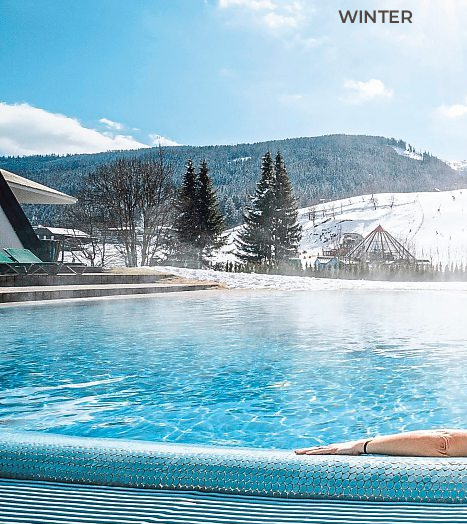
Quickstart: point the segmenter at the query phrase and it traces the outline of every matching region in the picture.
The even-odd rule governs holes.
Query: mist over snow
[[[435,192],[369,194],[322,203],[299,210],[299,221],[302,226],[303,234],[300,246],[300,256],[305,262],[312,264],[317,256],[324,250],[336,248],[345,233],[358,233],[363,236],[367,235],[379,224],[398,240],[418,258],[431,260],[435,264],[442,263],[443,265],[467,263],[467,189],[451,191]],[[235,259],[235,238],[239,229],[238,226],[229,232],[228,244],[222,248],[217,257],[219,263]]]
[[[453,291],[466,293],[467,289],[467,282],[404,282],[343,279],[331,278],[320,278],[301,276],[270,275],[258,273],[234,273],[221,271],[201,269],[193,269],[170,266],[156,266],[147,270],[165,271],[181,277],[193,280],[216,282],[230,289],[259,290],[304,291],[347,291],[351,290],[392,291]]]

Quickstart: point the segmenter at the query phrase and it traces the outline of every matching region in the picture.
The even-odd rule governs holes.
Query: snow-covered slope
[[[416,160],[420,160],[419,161],[423,160],[423,155],[411,149],[404,149],[397,147],[393,147],[393,148],[399,155]]]
[[[358,233],[365,236],[380,224],[420,259],[427,259],[444,264],[467,264],[467,189],[443,192],[399,193],[390,193],[366,195],[328,202],[299,210],[299,220],[303,229],[303,235],[300,247],[301,257],[312,262],[316,256],[322,254],[322,250],[336,248],[344,233]],[[228,245],[224,247],[218,257],[219,261],[234,260],[234,242],[236,230],[230,233]]]
[[[459,173],[467,175],[467,160],[462,160],[464,161],[446,161],[446,164],[452,168],[453,169],[459,172]]]

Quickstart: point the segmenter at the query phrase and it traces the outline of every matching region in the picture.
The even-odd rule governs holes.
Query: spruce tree
[[[272,259],[273,236],[272,235],[272,221],[274,197],[274,164],[270,153],[268,151],[262,159],[261,176],[256,188],[254,196],[244,212],[244,224],[237,238],[238,257],[243,261],[247,263],[258,264],[271,263]]]
[[[294,197],[289,177],[283,160],[279,151],[275,157],[274,176],[274,204],[272,226],[274,237],[274,257],[276,264],[289,259],[296,254],[301,237],[301,227],[297,220],[297,214],[298,208],[296,200]]]
[[[278,152],[274,163],[269,151],[263,158],[262,165],[261,177],[256,189],[254,197],[244,213],[244,225],[237,238],[238,257],[246,263],[276,265],[289,259],[296,254],[301,235],[301,227],[297,222],[297,204],[293,194],[289,178],[281,154]]]
[[[201,255],[210,256],[213,249],[220,248],[224,241],[222,234],[224,227],[224,221],[219,209],[216,195],[212,185],[206,160],[202,160],[200,167],[196,195],[197,199],[196,204],[198,227],[198,233],[197,244]]]
[[[175,207],[177,212],[177,216],[175,222],[174,227],[179,244],[179,251],[190,258],[194,256],[199,235],[199,221],[197,207],[197,188],[198,182],[196,173],[191,158],[186,162],[186,170],[182,180],[182,184]]]

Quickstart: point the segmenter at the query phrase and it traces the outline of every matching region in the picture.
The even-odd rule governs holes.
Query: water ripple
[[[284,448],[404,430],[446,426],[464,426],[467,419],[467,297],[460,293],[437,292],[344,291],[338,292],[238,292],[152,299],[64,304],[58,306],[6,308],[0,309],[0,426],[100,437],[118,437],[175,442]]]

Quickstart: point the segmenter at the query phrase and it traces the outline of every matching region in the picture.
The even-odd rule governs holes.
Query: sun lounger
[[[57,274],[60,268],[58,263],[52,262],[44,262],[28,249],[16,248],[5,248],[4,251],[16,262],[23,265],[26,269],[26,273],[31,274],[38,273]]]
[[[28,249],[12,248],[3,249],[9,257],[15,262],[22,265],[26,268],[26,273],[30,274],[43,272],[51,275],[56,274],[64,270],[74,273],[83,273],[86,266],[82,264],[75,263],[44,262]]]
[[[26,274],[26,267],[23,265],[16,262],[9,256],[1,251],[0,252],[0,274]]]

